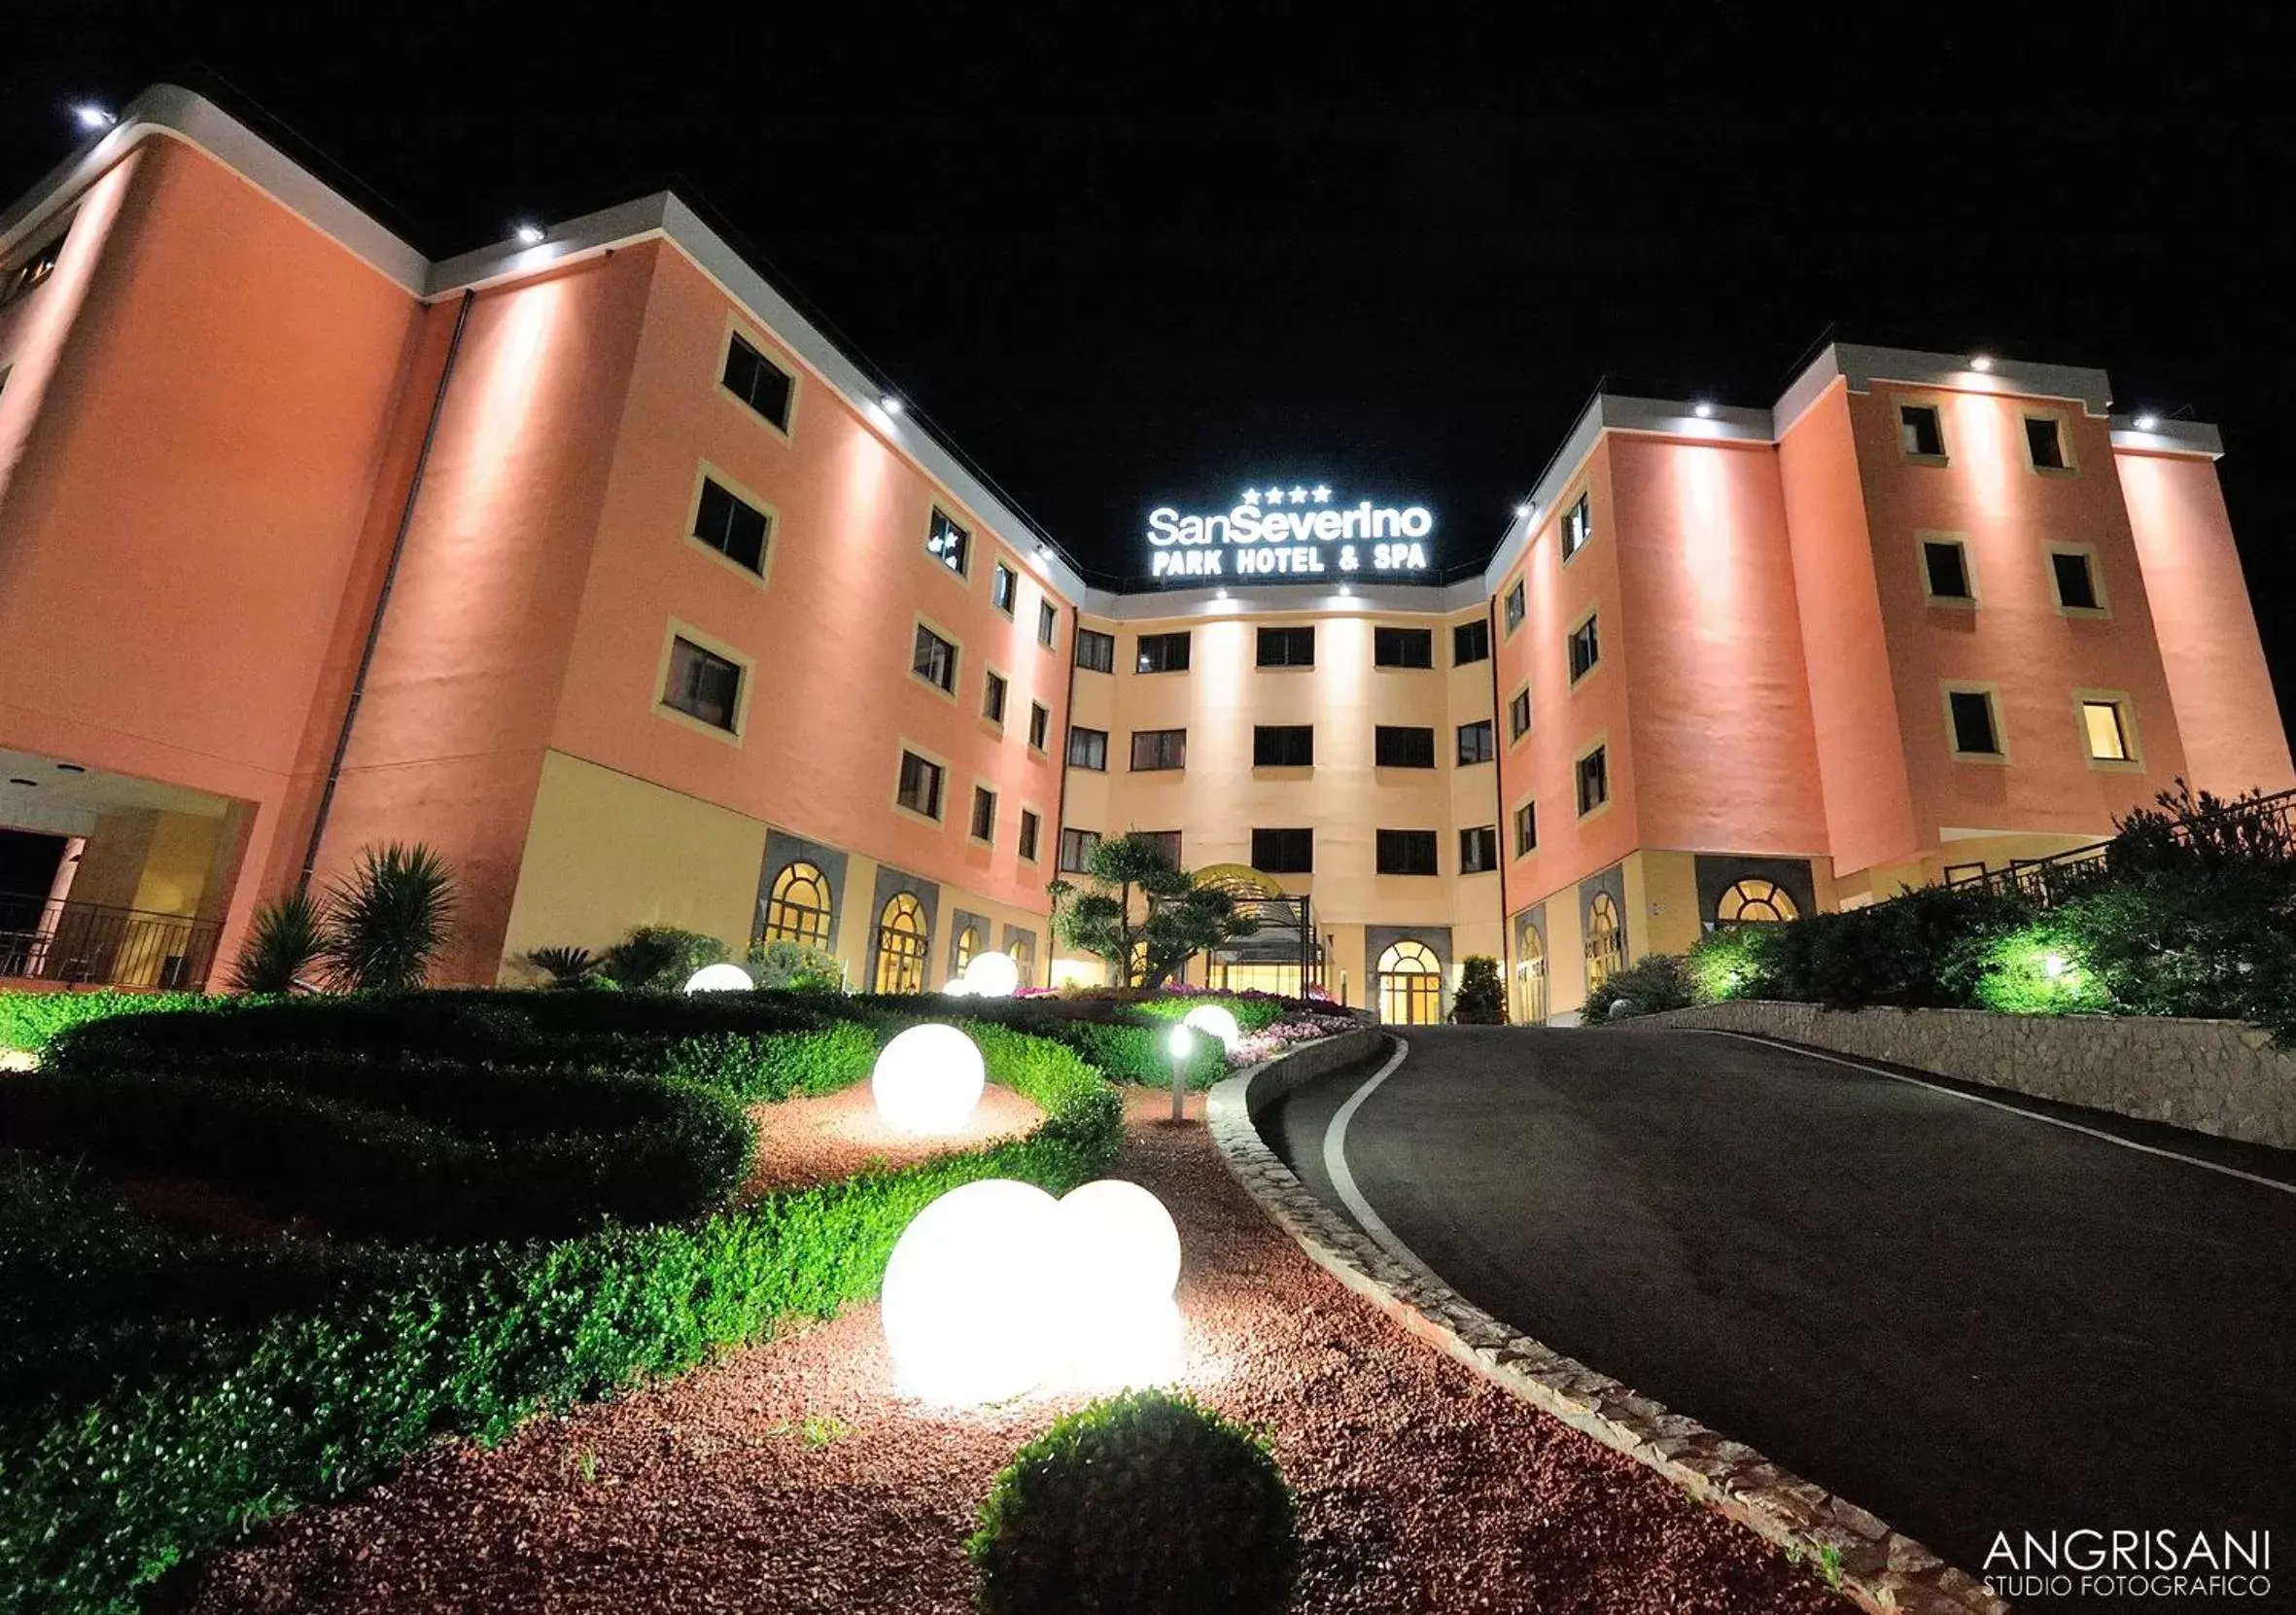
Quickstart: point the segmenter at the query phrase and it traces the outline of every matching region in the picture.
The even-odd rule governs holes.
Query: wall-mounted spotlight
[[[2159,425],[2159,418],[2155,413],[2145,412],[2135,416],[2134,424],[2137,430],[2144,432],[2153,432]]]
[[[111,126],[117,122],[117,116],[102,106],[92,102],[79,102],[72,107],[72,113],[81,127],[90,131]]]
[[[897,416],[902,413],[904,406],[900,398],[887,392],[880,398],[880,406],[888,416]]]
[[[1969,363],[1970,369],[1983,373],[1992,371],[1995,366],[1995,359],[1990,354],[1981,353],[1971,356]]]
[[[522,247],[532,247],[541,244],[545,238],[545,232],[542,228],[532,223],[518,223],[513,229],[514,240]]]
[[[1528,518],[1532,513],[1534,507],[1531,503],[1525,502],[1514,505],[1513,514],[1518,519]]]
[[[1715,412],[1715,407],[1712,403],[1705,401],[1697,401],[1694,405],[1694,413],[1697,418],[1704,419],[1711,418]]]

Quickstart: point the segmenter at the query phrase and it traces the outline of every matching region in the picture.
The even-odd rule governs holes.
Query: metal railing
[[[42,896],[0,894],[0,976],[69,984],[192,990],[204,988],[213,965],[221,921]]]
[[[2227,804],[2211,812],[2171,821],[2166,833],[2175,845],[2191,847],[2197,840],[2234,856],[2296,844],[2296,789],[2249,800]],[[1982,890],[1998,894],[2018,893],[2045,907],[2061,902],[2106,873],[2117,836],[2037,860],[2012,860],[2008,866],[1947,878],[1942,884],[1951,890]]]

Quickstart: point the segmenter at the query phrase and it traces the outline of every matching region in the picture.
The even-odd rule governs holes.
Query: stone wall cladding
[[[1741,1001],[1636,1017],[1626,1024],[1743,1032],[2244,1141],[2296,1150],[2296,1061],[2272,1044],[2268,1033],[2241,1022],[2162,1017],[2013,1015],[1972,1010],[1876,1008],[1837,1010],[1808,1003]]]
[[[1214,1142],[1231,1171],[1264,1210],[1316,1263],[1406,1329],[1522,1399],[1670,1479],[1694,1497],[1816,1564],[1829,1548],[1839,1555],[1842,1591],[1867,1611],[1912,1615],[2005,1615],[2010,1606],[1970,1576],[1854,1504],[1773,1464],[1755,1452],[1509,1327],[1415,1266],[1398,1261],[1303,1185],[1264,1142],[1255,1119],[1280,1097],[1313,1078],[1380,1051],[1388,1039],[1377,1032],[1358,1031],[1305,1044],[1218,1083],[1207,1097],[1207,1122]]]

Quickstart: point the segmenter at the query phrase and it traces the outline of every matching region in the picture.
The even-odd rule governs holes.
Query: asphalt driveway
[[[1519,1328],[1848,1496],[1973,1571],[2000,1529],[2274,1530],[2276,1562],[2296,1541],[2296,1194],[1776,1046],[1702,1033],[1643,1030],[1418,1029],[1409,1059],[1352,1114],[1343,1150],[1358,1191],[1399,1239],[1461,1293]],[[1267,1118],[1269,1140],[1311,1185],[1338,1204],[1322,1156],[1331,1118],[1365,1079],[1358,1070],[1303,1089]],[[2296,1162],[2278,1152],[2197,1141],[2193,1152],[2260,1176],[2296,1181]],[[2036,1104],[2134,1141],[2183,1148],[2186,1135]]]

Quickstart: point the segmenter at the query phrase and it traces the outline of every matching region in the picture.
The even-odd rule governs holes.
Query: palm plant
[[[419,987],[449,937],[457,901],[456,883],[440,857],[425,845],[393,843],[362,850],[357,867],[330,891],[326,958],[337,983],[351,990],[402,991]]]
[[[554,989],[574,988],[592,984],[604,961],[585,948],[563,946],[529,951],[524,957],[526,964],[549,977],[549,986]]]
[[[233,967],[233,989],[241,993],[288,994],[313,974],[328,953],[327,917],[321,904],[307,894],[299,892],[259,907],[253,918],[250,932]]]

